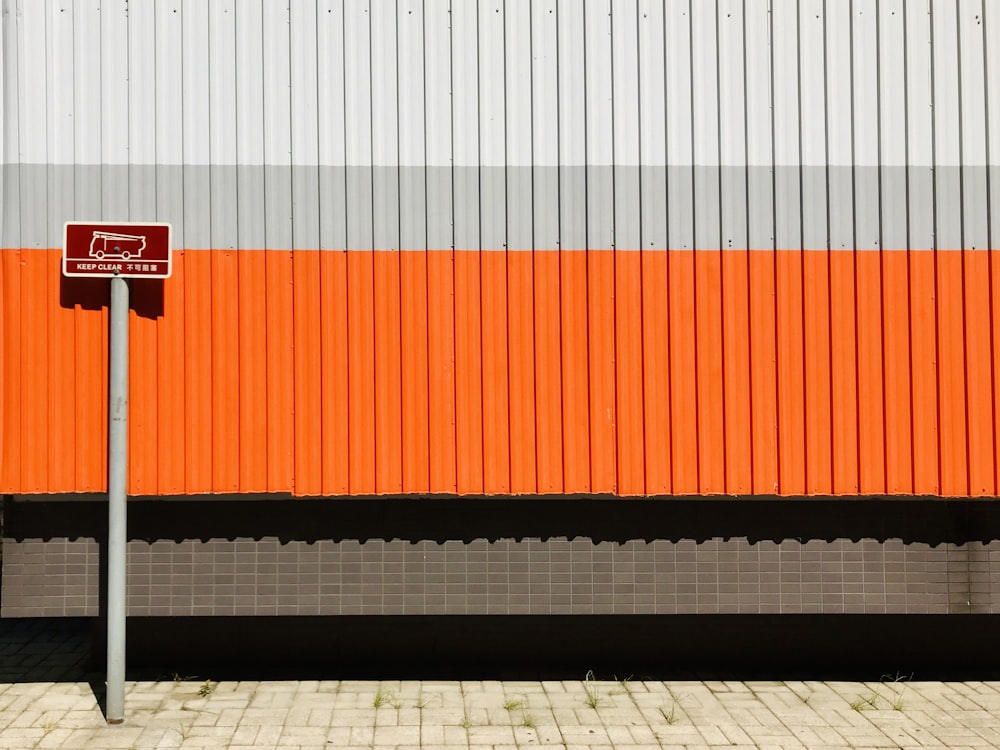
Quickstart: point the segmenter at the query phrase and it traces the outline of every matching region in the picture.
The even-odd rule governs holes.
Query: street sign
[[[168,278],[171,274],[171,227],[168,223],[106,222],[66,222],[64,229],[62,263],[63,275],[69,277],[126,278]]]

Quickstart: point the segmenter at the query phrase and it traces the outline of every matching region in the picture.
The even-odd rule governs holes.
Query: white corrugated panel
[[[983,247],[995,211],[997,142],[998,12],[982,0],[856,0],[851,4],[809,0],[662,2],[655,0],[555,0],[449,3],[443,0],[272,2],[169,0],[149,3],[3,2],[3,164],[39,167],[4,174],[4,236],[30,248],[57,243],[61,221],[76,215],[173,220],[179,244],[198,247],[462,247],[638,247],[702,247],[854,248],[901,247]]]

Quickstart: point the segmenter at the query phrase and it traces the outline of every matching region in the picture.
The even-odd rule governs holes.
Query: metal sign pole
[[[110,322],[110,346],[108,476],[109,522],[108,541],[107,650],[106,717],[108,724],[120,724],[124,719],[125,638],[126,612],[126,500],[127,454],[129,310],[129,283],[126,278],[116,277],[111,279]]]

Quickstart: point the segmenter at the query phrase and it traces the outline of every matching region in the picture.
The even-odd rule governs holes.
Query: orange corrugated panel
[[[21,249],[21,290],[22,300],[31,302],[22,306],[21,319],[22,328],[20,358],[23,376],[20,404],[21,416],[21,471],[20,490],[29,493],[45,492],[50,489],[47,447],[51,439],[47,405],[50,388],[50,377],[48,355],[48,323],[54,301],[48,298],[48,277],[57,272],[56,255],[46,251]]]
[[[563,253],[564,278],[568,283],[563,285],[563,327],[564,345],[563,378],[567,386],[564,392],[564,437],[566,448],[566,491],[608,493],[616,491],[616,373],[615,369],[616,323],[615,252],[610,250],[590,249],[585,253],[571,250]],[[589,420],[587,414],[588,406],[578,401],[577,396],[588,392]],[[580,414],[575,415],[568,412],[578,409]]]
[[[652,495],[668,494],[672,491],[671,472],[670,356],[668,293],[668,268],[666,252],[643,250],[641,254],[642,296],[642,315],[643,419],[645,450],[645,492]]]
[[[937,344],[938,334],[935,301],[935,252],[927,250],[910,252],[910,295],[912,398],[913,462],[913,491],[917,494],[937,494],[940,489],[938,431]]]
[[[913,449],[910,354],[909,266],[907,251],[885,249],[882,253],[883,272],[884,370],[886,489],[889,494],[908,493],[913,489]]]
[[[697,494],[699,486],[698,393],[696,371],[695,288],[695,272],[694,251],[677,250],[669,253],[668,261],[669,279],[669,326],[671,403],[672,487],[675,494]]]
[[[155,377],[157,388],[159,438],[156,445],[158,461],[158,492],[165,494],[181,494],[187,492],[186,447],[186,417],[185,306],[186,253],[174,251],[172,277],[163,282],[163,316],[158,327],[156,339],[156,357],[157,369]],[[100,336],[107,346],[107,316]]]
[[[588,376],[592,365],[588,358],[588,298],[587,253],[579,250],[562,250],[559,256],[561,350],[563,443],[563,492],[590,492],[590,412],[592,407]],[[608,330],[603,338],[613,342],[613,320],[602,317],[598,324],[607,326]],[[595,331],[594,338],[602,338],[599,332]]]
[[[50,315],[48,324],[50,329],[48,359],[51,370],[50,390],[48,400],[48,419],[50,426],[50,439],[46,447],[49,467],[49,487],[71,488],[75,486],[76,471],[75,420],[75,404],[76,394],[74,384],[78,376],[75,367],[74,351],[75,347],[74,311],[61,305],[60,290],[62,276],[59,266],[59,256],[46,252],[51,264],[46,275]]]
[[[644,406],[643,331],[643,301],[642,256],[640,251],[627,248],[614,250],[615,305],[615,347],[617,463],[617,493],[625,495],[640,495],[646,493]]]
[[[480,254],[482,307],[483,455],[484,491],[490,494],[506,494],[510,492],[510,448],[509,403],[507,294],[507,264],[505,252],[491,251]]]
[[[534,298],[536,405],[536,450],[538,491],[544,493],[563,492],[563,474],[562,393],[560,291],[560,255],[558,251],[535,251],[534,256]]]
[[[402,408],[402,491],[407,492],[426,492],[430,490],[429,468],[430,458],[428,353],[429,339],[427,254],[423,251],[408,251],[400,254]]]
[[[75,488],[80,491],[106,491],[107,403],[107,381],[108,351],[107,344],[109,288],[103,281],[79,279],[64,279],[65,288],[73,290],[69,295],[76,309],[74,317],[76,346],[74,354],[76,372],[80,374],[75,383],[76,398],[75,437],[77,459]]]
[[[399,251],[374,251],[375,323],[375,449],[376,493],[399,493],[402,489],[402,415],[400,293]]]
[[[348,319],[347,252],[328,251],[319,253],[320,293],[319,306],[320,324],[322,457],[322,491],[324,495],[345,494],[349,491],[349,450]]]
[[[128,484],[131,494],[154,495],[160,493],[159,470],[159,443],[161,438],[169,441],[171,436],[162,434],[159,425],[161,407],[159,388],[160,373],[157,358],[157,342],[160,328],[175,324],[175,321],[168,322],[159,314],[164,282],[135,279],[130,282],[129,351],[129,380],[128,447],[129,453]],[[169,397],[162,404],[162,411],[178,407]],[[163,463],[164,469],[169,471],[171,463]],[[172,363],[175,370],[184,363]]]
[[[323,490],[322,396],[321,293],[320,255],[318,251],[297,250],[292,254],[294,293],[293,302],[294,350],[294,492],[299,495],[321,495]],[[217,370],[215,374],[217,381],[221,373]]]
[[[265,251],[267,331],[267,485],[270,492],[288,492],[294,485],[294,464],[293,460],[294,442],[293,309],[293,272],[291,251]]]
[[[482,353],[480,251],[457,250],[454,259],[455,283],[454,291],[456,400],[457,492],[464,494],[483,493]]]
[[[239,254],[239,342],[240,417],[239,428],[240,458],[240,492],[264,492],[267,487],[267,376],[266,365],[267,355],[265,297],[265,252],[258,250],[241,250]]]
[[[966,376],[968,397],[968,448],[969,494],[974,496],[995,495],[994,468],[993,402],[991,362],[990,273],[988,252],[983,250],[965,250],[964,255],[965,282],[964,286],[965,306]]]
[[[990,314],[991,328],[993,336],[990,363],[992,369],[993,385],[993,425],[994,445],[1000,448],[1000,345],[997,340],[1000,335],[1000,250],[988,250],[990,270]],[[994,481],[1000,494],[1000,466],[995,452],[994,457]]]
[[[829,251],[803,251],[803,304],[804,328],[806,459],[806,491],[810,494],[830,494],[832,490],[832,449],[830,331],[829,266]]]
[[[778,492],[778,451],[777,432],[778,414],[777,391],[777,367],[775,299],[775,252],[771,250],[751,250],[749,254],[750,366],[752,453],[753,492],[760,494],[771,494]]]
[[[455,345],[456,339],[454,251],[433,249],[427,252],[428,274],[428,342],[430,487],[432,492],[452,493],[457,492],[456,397]]]
[[[940,493],[947,496],[967,495],[969,487],[969,469],[967,447],[965,347],[965,327],[963,297],[963,255],[961,251],[948,249],[936,252],[937,267],[938,371],[940,434]]]
[[[798,250],[776,251],[777,382],[779,491],[784,495],[803,494],[806,490],[805,377],[804,361],[803,278],[803,253]]]
[[[0,491],[13,491],[20,488],[20,404],[22,397],[20,344],[22,323],[20,286],[21,276],[20,249],[0,249]]]
[[[375,492],[375,365],[374,342],[375,338],[373,256],[371,252],[349,252],[347,289],[348,301],[348,362],[349,404],[348,425],[350,466],[349,471],[349,491],[354,494],[370,494]]]
[[[218,492],[234,492],[239,490],[240,445],[238,439],[234,439],[239,433],[239,353],[237,343],[239,339],[239,323],[238,252],[229,250],[211,252],[212,306],[212,422],[213,489]]]
[[[212,298],[210,253],[187,249],[184,254],[185,269],[183,294],[184,306],[183,334],[184,338],[185,440],[186,491],[192,493],[212,492],[213,459],[212,454],[212,347],[211,324]],[[171,408],[168,401],[164,408]],[[265,300],[270,304],[270,296]]]
[[[831,405],[832,491],[835,495],[857,493],[859,476],[858,433],[859,425],[858,402],[858,368],[857,355],[859,343],[864,337],[856,308],[855,288],[857,283],[860,290],[862,282],[855,276],[855,252],[838,248],[828,253],[830,302],[829,313],[829,329],[830,343],[829,356]],[[881,420],[881,413],[861,417]],[[880,327],[880,318],[875,317],[875,325]],[[863,300],[857,300],[859,306]]]
[[[885,419],[883,397],[884,380],[883,363],[884,346],[883,337],[882,271],[881,252],[868,250],[856,252],[857,311],[857,370],[858,386],[856,396],[858,427],[857,443],[859,466],[858,480],[853,490],[847,490],[852,494],[858,491],[868,494],[885,493],[886,439],[884,425]]]
[[[752,491],[751,415],[752,401],[750,374],[750,342],[749,273],[747,252],[742,250],[723,250],[722,254],[722,297],[723,331],[722,335],[725,420],[725,487],[728,494],[746,494]]]
[[[510,438],[510,491],[516,494],[533,493],[537,491],[536,459],[536,434],[535,363],[533,256],[531,252],[519,250],[507,253],[508,299]]]
[[[715,249],[695,251],[695,316],[698,430],[699,456],[699,493],[716,494],[725,492],[725,434],[723,372],[722,276],[721,259],[722,251]]]

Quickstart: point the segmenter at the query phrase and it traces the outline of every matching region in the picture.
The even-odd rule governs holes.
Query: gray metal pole
[[[109,432],[108,467],[109,528],[107,553],[108,557],[106,719],[109,724],[120,724],[124,719],[125,633],[126,619],[126,495],[127,461],[129,284],[125,278],[116,277],[111,279],[110,324]]]

